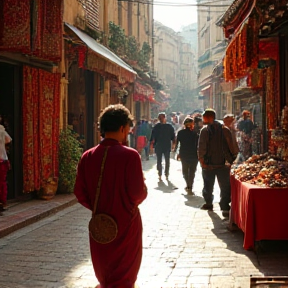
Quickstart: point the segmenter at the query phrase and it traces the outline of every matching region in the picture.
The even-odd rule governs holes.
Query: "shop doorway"
[[[69,72],[68,101],[68,124],[77,134],[78,138],[82,144],[82,148],[85,150],[90,149],[98,143],[97,138],[96,132],[97,122],[98,101],[98,97],[97,90],[99,85],[97,83],[98,78],[94,72],[78,68],[77,63],[71,65]]]
[[[11,164],[11,169],[8,173],[7,177],[8,187],[8,200],[18,198],[22,193],[22,144],[21,107],[20,84],[20,67],[10,64],[4,62],[0,62],[0,114],[2,115],[4,127],[12,138],[12,143],[8,147],[8,157]]]

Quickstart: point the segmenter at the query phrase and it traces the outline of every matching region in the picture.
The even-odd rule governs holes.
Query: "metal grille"
[[[99,30],[99,0],[77,0],[82,4],[84,11],[85,9],[85,24],[90,28],[94,30]]]

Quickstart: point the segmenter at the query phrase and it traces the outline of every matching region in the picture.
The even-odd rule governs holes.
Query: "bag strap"
[[[98,203],[99,195],[100,197],[101,186],[102,182],[103,174],[104,169],[107,156],[107,152],[108,152],[109,147],[110,146],[106,147],[103,158],[101,166],[100,176],[99,176],[97,188],[96,193],[94,205],[93,214],[96,214],[97,207]]]

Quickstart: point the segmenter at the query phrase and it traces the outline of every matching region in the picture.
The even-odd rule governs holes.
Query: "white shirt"
[[[5,144],[9,143],[13,140],[12,139],[8,133],[5,130],[4,126],[0,125],[0,160],[8,160],[8,158],[5,147]]]

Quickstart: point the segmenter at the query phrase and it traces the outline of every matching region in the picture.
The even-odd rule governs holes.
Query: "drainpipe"
[[[103,10],[103,26],[104,32],[103,43],[106,47],[108,44],[109,27],[108,12],[108,4],[109,0],[103,0],[103,5],[104,3]]]

